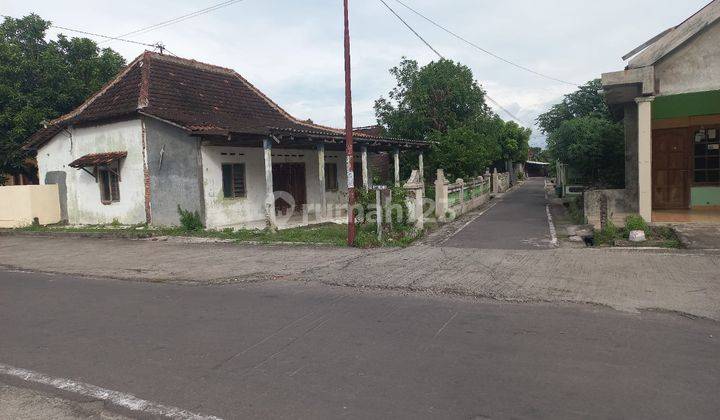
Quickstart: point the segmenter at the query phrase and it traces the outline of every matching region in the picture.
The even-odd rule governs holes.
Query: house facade
[[[715,0],[676,27],[670,28],[627,54],[623,59],[629,60],[625,70],[602,74],[603,87],[608,104],[624,117],[626,148],[626,188],[622,191],[609,191],[604,198],[615,204],[615,214],[640,213],[647,221],[687,221],[720,220],[720,0]]]
[[[299,120],[291,116],[233,70],[146,51],[128,65],[116,78],[74,111],[53,121],[30,139],[26,147],[36,150],[40,183],[59,185],[62,218],[71,224],[106,224],[115,221],[124,224],[178,225],[178,206],[185,210],[197,211],[208,228],[264,227],[341,220],[346,207],[348,185],[343,131]],[[386,138],[360,131],[354,134],[356,179],[350,180],[356,187],[370,187],[372,168],[391,157],[394,164],[394,182],[399,183],[399,152],[409,152],[420,156],[428,144],[422,141]]]

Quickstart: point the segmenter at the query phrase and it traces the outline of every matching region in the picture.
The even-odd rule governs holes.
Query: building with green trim
[[[602,81],[606,101],[617,114],[622,115],[625,126],[626,153],[625,172],[625,187],[622,200],[612,200],[623,205],[608,210],[616,219],[630,213],[640,213],[647,221],[696,221],[707,215],[712,220],[720,220],[720,0],[715,0],[680,24],[661,33],[622,57],[629,62],[624,70],[602,74]],[[593,194],[594,199],[603,200],[603,194]],[[617,198],[620,192],[613,190],[612,195]]]

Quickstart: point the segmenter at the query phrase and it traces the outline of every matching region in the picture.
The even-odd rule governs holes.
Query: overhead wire
[[[554,77],[540,72],[512,61],[484,48],[473,42],[463,37],[411,7],[401,0],[394,0],[398,3],[410,11],[448,34],[478,50],[497,59],[517,68],[536,75],[546,79],[573,86],[579,87],[579,84]]]
[[[138,35],[167,27],[208,13],[240,2],[245,0],[227,0],[202,9],[201,9],[170,19],[138,29],[119,35],[117,36],[123,38],[125,37]]]
[[[399,20],[441,59],[446,58],[413,28],[394,10],[383,0],[379,0],[387,9],[391,11],[394,16]],[[504,107],[497,101],[490,96],[486,91],[484,96],[513,119],[522,124],[530,128],[533,125],[526,122],[518,117],[513,113]]]

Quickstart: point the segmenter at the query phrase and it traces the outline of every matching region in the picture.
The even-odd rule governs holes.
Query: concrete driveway
[[[524,183],[493,201],[487,209],[442,244],[442,246],[460,248],[501,249],[519,250],[524,249],[547,249],[553,247],[551,233],[546,208],[547,201],[545,195],[544,178],[530,178]]]

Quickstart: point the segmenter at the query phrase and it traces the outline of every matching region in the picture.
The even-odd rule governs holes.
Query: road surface
[[[546,207],[547,202],[544,187],[544,178],[530,178],[525,182],[491,203],[487,210],[442,244],[442,246],[463,248],[502,249],[520,250],[525,249],[547,249],[553,247]]]
[[[204,414],[228,418],[596,418],[716,418],[720,408],[717,392],[720,387],[720,323],[661,313],[630,314],[587,305],[519,305],[480,300],[370,291],[279,281],[209,286],[161,284],[57,275],[0,271],[0,363],[135,395],[139,398]]]

